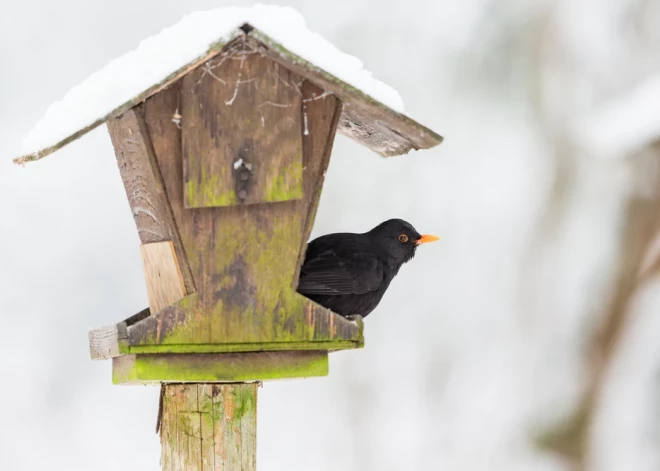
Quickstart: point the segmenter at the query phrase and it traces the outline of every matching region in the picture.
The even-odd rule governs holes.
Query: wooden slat
[[[163,427],[161,435],[162,452],[161,461],[164,471],[194,470],[205,471],[256,471],[256,431],[257,383],[237,383],[212,385],[198,384],[169,384],[164,386],[165,390],[163,406]]]
[[[183,88],[187,91],[181,95],[181,116],[184,176],[184,205],[189,208],[226,206],[285,201],[302,198],[302,137],[300,131],[300,111],[301,97],[296,87],[298,77],[271,60],[237,45],[227,50],[183,78]]]
[[[120,344],[127,346],[128,338],[126,323],[119,323],[91,330],[89,334],[90,355],[92,360],[100,360],[112,358],[122,354]]]
[[[303,121],[307,124],[303,141],[304,175],[304,199],[303,203],[307,212],[305,216],[300,250],[294,275],[292,286],[296,287],[298,282],[300,267],[304,260],[307,242],[311,234],[318,207],[327,169],[329,164],[339,119],[341,115],[342,105],[341,101],[332,95],[325,95],[324,91],[306,79],[301,85]]]
[[[160,382],[228,382],[284,379],[326,376],[328,372],[328,354],[324,351],[285,351],[281,352],[262,352],[203,354],[188,353],[184,354],[148,354],[126,355],[113,359],[113,383],[118,384],[156,384]]]
[[[172,241],[174,246],[187,293],[195,292],[195,286],[164,187],[159,167],[153,153],[152,145],[144,122],[142,109],[137,107],[108,122],[108,128],[115,151],[121,176],[142,244],[155,242]]]
[[[140,249],[142,257],[150,310],[152,314],[158,312],[185,297],[186,290],[172,242],[161,242],[141,245]]]

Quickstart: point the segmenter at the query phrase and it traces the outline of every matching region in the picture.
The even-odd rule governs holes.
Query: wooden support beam
[[[195,291],[195,285],[182,242],[172,212],[165,189],[160,169],[154,155],[152,143],[146,128],[141,107],[135,107],[108,121],[107,125],[130,206],[142,244],[168,241],[172,242],[187,294]],[[152,314],[156,312],[152,308]]]
[[[172,241],[167,241],[147,244],[143,244],[140,248],[142,257],[150,311],[156,313],[186,296],[186,290]]]
[[[156,384],[160,382],[205,382],[214,383],[221,382],[254,381],[328,376],[328,351],[287,351],[283,352],[259,352],[208,354],[142,354],[121,356],[113,359],[113,384]]]
[[[116,357],[128,351],[128,338],[127,327],[125,323],[120,323],[91,330],[89,334],[90,355],[92,360],[101,360]]]
[[[256,471],[257,395],[258,383],[235,383],[233,384],[169,384],[164,386],[162,427],[160,433],[162,450],[161,463],[163,471],[217,470],[222,471]]]
[[[147,308],[119,323],[94,329],[89,332],[90,355],[92,360],[100,360],[112,358],[129,353],[129,344],[128,327],[150,316],[150,310]]]

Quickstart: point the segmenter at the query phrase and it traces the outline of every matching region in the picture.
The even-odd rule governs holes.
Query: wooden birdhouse
[[[136,93],[106,107],[98,119],[89,119],[51,143],[21,158],[20,163],[44,157],[100,124],[107,124],[121,175],[139,234],[149,307],[115,324],[90,331],[89,339],[92,359],[112,359],[114,383],[199,383],[209,387],[208,394],[182,389],[166,394],[164,407],[193,393],[207,397],[210,405],[257,395],[254,389],[229,392],[220,384],[327,375],[328,352],[363,346],[363,330],[360,318],[344,319],[296,292],[298,272],[311,231],[337,129],[386,157],[438,145],[442,137],[378,100],[390,90],[364,72],[348,82],[309,59],[319,46],[318,56],[327,61],[335,55],[338,62],[347,57],[315,35],[296,37],[297,21],[276,27],[277,17],[291,15],[290,9],[255,12],[249,9],[232,9],[230,21],[220,14],[217,35],[174,69],[161,71],[161,79],[143,85]],[[213,30],[213,19],[201,15],[185,18],[189,26],[165,30],[164,35],[143,43],[125,62],[138,70],[120,70],[122,62],[110,64],[108,74],[138,74],[151,49],[166,57],[170,39],[195,27]],[[101,85],[89,83],[72,94],[74,102]],[[163,455],[165,465],[177,453],[173,444]],[[300,41],[308,56],[298,55],[290,44]],[[375,93],[358,88],[372,83]],[[277,40],[279,30],[286,41]],[[168,432],[167,418],[162,427]]]

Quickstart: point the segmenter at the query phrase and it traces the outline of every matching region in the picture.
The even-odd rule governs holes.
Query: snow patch
[[[65,94],[61,100],[52,104],[41,119],[24,139],[22,150],[23,154],[31,154],[54,145],[105,116],[153,85],[161,82],[172,73],[204,55],[211,45],[221,40],[228,41],[244,23],[248,23],[273,39],[290,51],[398,112],[403,112],[403,102],[398,92],[388,85],[374,78],[359,59],[342,52],[320,35],[309,31],[301,14],[291,7],[257,4],[249,8],[228,7],[187,14],[175,25],[164,29],[158,34],[143,40],[136,49],[112,61]]]

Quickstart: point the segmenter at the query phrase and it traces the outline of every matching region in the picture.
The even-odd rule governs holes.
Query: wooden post
[[[160,435],[162,450],[161,461],[162,469],[166,471],[214,470],[223,471],[256,471],[256,461],[257,383],[211,384],[188,384],[168,384],[164,386],[162,423]]]

